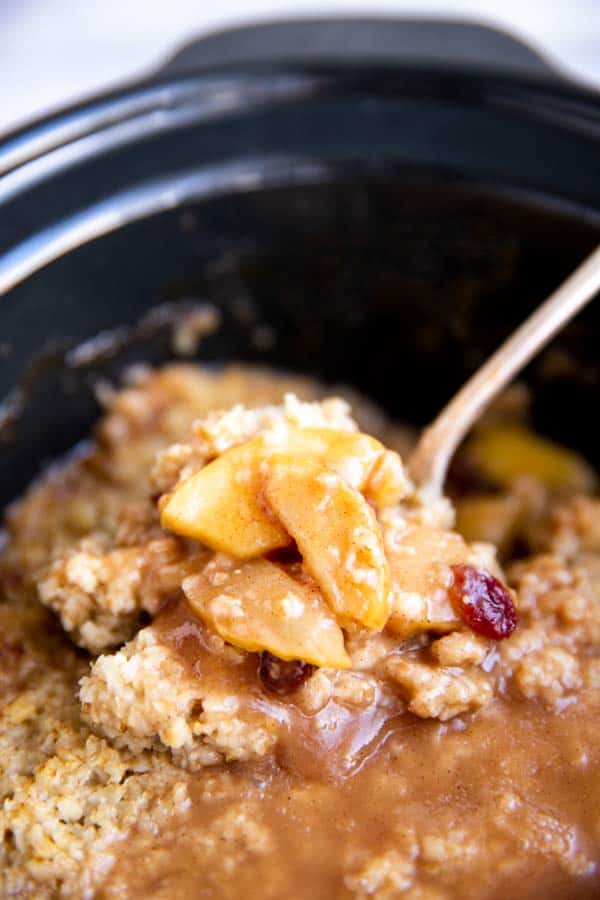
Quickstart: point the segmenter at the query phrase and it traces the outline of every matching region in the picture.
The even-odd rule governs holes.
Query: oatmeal
[[[491,417],[475,432],[462,457],[472,486],[457,483],[455,498],[423,502],[402,465],[410,440],[361,399],[328,395],[317,383],[251,369],[206,370],[180,365],[134,373],[123,391],[103,391],[107,409],[91,442],[35,483],[6,516],[7,541],[0,560],[0,790],[0,895],[10,897],[223,897],[390,898],[593,897],[600,891],[599,763],[600,515],[592,469],[575,454],[532,434],[525,424]]]

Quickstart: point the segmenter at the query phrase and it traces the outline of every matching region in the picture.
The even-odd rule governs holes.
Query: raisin
[[[285,547],[276,549],[266,554],[266,558],[275,564],[283,565],[287,564],[290,565],[301,561],[302,559],[301,555],[295,542],[292,542],[291,544]]]
[[[5,593],[8,599],[13,599],[18,598],[20,592],[23,590],[24,580],[23,576],[16,572],[8,570],[9,571],[0,571],[0,594]]]
[[[449,590],[450,598],[456,609],[472,630],[492,640],[500,640],[511,635],[517,624],[517,613],[510,592],[499,580],[490,574],[467,565],[452,565],[453,582]]]
[[[260,656],[259,675],[265,687],[271,692],[281,696],[289,694],[298,689],[312,674],[316,667],[301,660],[285,661],[267,651],[263,651]]]
[[[19,663],[25,652],[23,644],[20,642],[8,642],[0,643],[0,665],[7,669],[14,669]]]

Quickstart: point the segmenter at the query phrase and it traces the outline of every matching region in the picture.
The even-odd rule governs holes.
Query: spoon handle
[[[432,496],[441,494],[449,463],[456,449],[487,405],[565,324],[600,291],[600,244],[581,264],[529,317],[494,353],[459,390],[423,433],[411,458],[409,468],[413,480],[422,493]]]

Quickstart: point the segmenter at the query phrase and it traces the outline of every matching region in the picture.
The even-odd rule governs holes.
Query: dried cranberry
[[[259,673],[264,686],[271,692],[283,696],[291,693],[299,688],[312,674],[316,667],[301,660],[285,661],[267,651],[263,651],[260,658]]]
[[[474,631],[492,640],[500,640],[511,635],[517,624],[517,615],[512,598],[508,590],[498,579],[487,573],[467,565],[455,565],[451,567],[453,575],[453,583],[449,591],[452,603],[463,618]]]

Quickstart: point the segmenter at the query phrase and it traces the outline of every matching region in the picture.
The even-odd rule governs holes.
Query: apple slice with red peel
[[[345,669],[351,665],[345,649],[343,632],[318,590],[296,581],[281,568],[269,561],[260,559],[225,568],[216,578],[214,570],[189,576],[183,580],[183,590],[194,612],[219,634],[226,641],[249,652],[268,651],[283,660],[300,660],[322,667]]]
[[[371,629],[382,630],[390,613],[389,573],[380,526],[373,511],[363,496],[334,471],[315,461],[282,455],[270,459],[264,487],[265,500],[277,519],[296,542],[306,568],[315,580],[340,623],[357,622]]]

